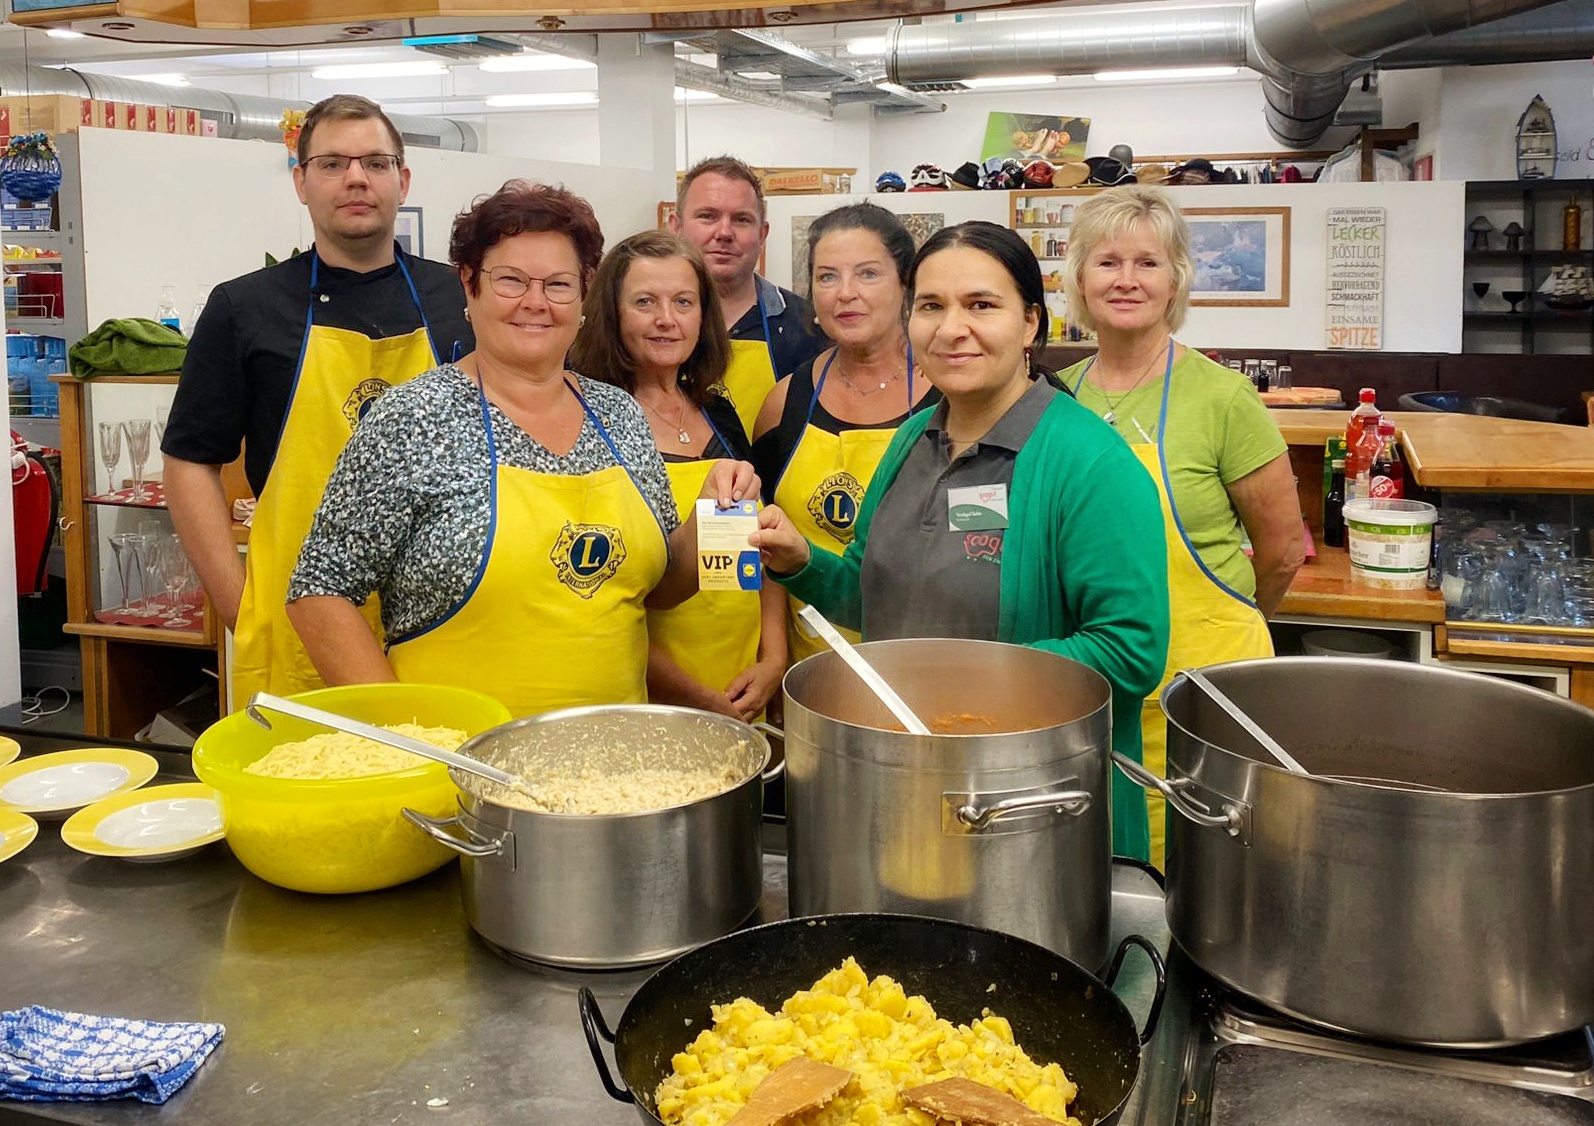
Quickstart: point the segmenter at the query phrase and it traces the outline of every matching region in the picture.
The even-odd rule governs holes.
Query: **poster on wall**
[[[1190,232],[1190,251],[1194,266],[1190,292],[1192,306],[1234,306],[1287,307],[1290,303],[1290,207],[1234,207],[1230,208],[1184,208]]]
[[[811,298],[810,270],[808,256],[808,240],[809,228],[818,216],[793,216],[791,223],[792,255],[792,290],[802,296]],[[945,226],[945,213],[903,213],[896,216],[908,230],[913,239],[915,247],[921,247],[928,238]]]
[[[1383,346],[1382,323],[1386,246],[1386,209],[1374,208],[1332,208],[1328,210],[1326,313],[1326,348],[1333,350],[1380,350]]]
[[[1054,162],[1083,160],[1090,123],[1089,119],[1076,117],[992,112],[988,116],[988,123],[981,154],[982,161],[997,157],[1024,161],[1043,159]]]

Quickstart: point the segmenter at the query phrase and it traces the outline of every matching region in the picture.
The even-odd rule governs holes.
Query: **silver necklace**
[[[692,437],[684,426],[684,417],[686,412],[687,402],[684,395],[675,421],[671,422],[667,416],[638,396],[638,400],[647,409],[651,411],[663,422],[676,428],[678,440],[684,445],[691,445]]]
[[[894,373],[886,379],[879,382],[876,387],[868,388],[861,388],[856,384],[843,372],[838,367],[837,374],[844,384],[850,388],[853,392],[861,397],[868,397],[886,388],[899,377],[900,373]]]
[[[1133,383],[1114,401],[1104,387],[1097,383],[1102,395],[1108,405],[1108,409],[1102,417],[1103,421],[1111,425],[1116,421],[1118,408],[1128,396],[1134,392],[1154,369],[1156,363],[1162,352],[1160,347],[1146,367]],[[1172,348],[1171,337],[1167,347]]]

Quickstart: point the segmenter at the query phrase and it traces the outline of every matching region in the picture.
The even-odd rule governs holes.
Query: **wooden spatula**
[[[726,1126],[771,1126],[789,1117],[825,1105],[854,1077],[851,1071],[798,1056],[775,1068],[758,1086],[742,1109],[735,1114]]]
[[[1034,1111],[1017,1099],[1001,1091],[959,1076],[917,1087],[901,1093],[903,1100],[913,1106],[946,1120],[956,1120],[969,1126],[1058,1126],[1058,1121]]]

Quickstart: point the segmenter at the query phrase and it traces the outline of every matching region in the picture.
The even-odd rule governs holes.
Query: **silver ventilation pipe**
[[[218,136],[233,139],[259,139],[280,143],[283,137],[277,125],[285,109],[309,109],[311,102],[236,94],[193,87],[176,87],[66,69],[29,67],[0,62],[0,95],[60,95],[139,104],[196,109],[218,122]],[[478,151],[478,132],[470,124],[443,118],[388,114],[408,145],[457,151]]]
[[[1594,0],[1563,0],[1545,7],[1465,30],[1454,32],[1383,54],[1378,63],[1380,69],[1414,69],[1446,66],[1557,61],[1594,55]]]

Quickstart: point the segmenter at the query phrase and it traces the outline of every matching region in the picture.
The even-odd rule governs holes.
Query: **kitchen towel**
[[[0,1098],[27,1100],[99,1100],[131,1096],[147,1103],[163,1103],[189,1079],[224,1037],[223,1025],[212,1023],[170,1023],[75,1013],[35,1006],[0,1013]]]
[[[142,318],[122,318],[105,321],[68,349],[69,368],[73,376],[88,378],[98,375],[171,373],[181,371],[186,353],[187,340],[179,331],[154,321]]]

